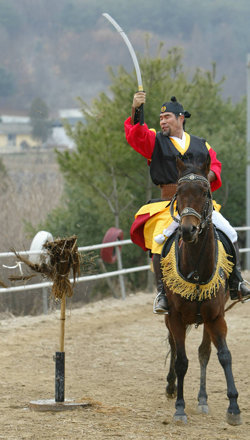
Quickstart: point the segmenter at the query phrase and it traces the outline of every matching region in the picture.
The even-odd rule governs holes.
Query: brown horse
[[[177,165],[179,176],[176,196],[172,199],[171,206],[172,217],[179,222],[177,237],[166,257],[162,256],[162,266],[165,289],[169,304],[169,314],[165,318],[166,325],[169,331],[169,341],[171,349],[170,369],[167,378],[166,392],[168,397],[173,397],[177,394],[175,409],[174,420],[187,422],[187,416],[184,411],[185,403],[183,394],[184,378],[188,368],[188,360],[185,347],[186,330],[190,324],[203,324],[203,338],[198,351],[200,366],[200,388],[198,396],[198,408],[201,413],[208,413],[206,385],[206,368],[211,354],[211,341],[215,345],[219,361],[224,370],[227,386],[227,394],[229,401],[229,406],[227,412],[227,423],[237,425],[241,423],[239,407],[237,403],[238,393],[233,379],[231,355],[226,342],[227,327],[224,315],[224,306],[229,296],[228,291],[227,279],[232,269],[232,263],[229,262],[224,249],[216,238],[216,234],[211,220],[213,208],[209,182],[207,178],[210,167],[210,159],[199,167],[192,165],[186,165],[178,158]],[[174,215],[174,202],[177,201],[178,219]],[[177,388],[175,384],[177,376]]]

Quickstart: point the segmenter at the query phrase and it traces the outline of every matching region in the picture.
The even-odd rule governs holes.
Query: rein
[[[207,237],[208,229],[206,229],[204,238],[202,244],[202,246],[196,260],[196,262],[194,265],[195,269],[188,274],[186,278],[189,280],[193,276],[195,283],[196,281],[198,285],[199,283],[199,276],[198,271],[199,273],[199,267],[201,260],[201,255],[202,255],[205,248],[206,243],[207,241]]]
[[[235,306],[237,303],[242,302],[242,301],[240,298],[236,300],[231,303],[224,311],[225,313]]]
[[[211,222],[213,208],[209,182],[207,178],[193,173],[190,173],[180,178],[177,183],[177,191],[171,201],[170,208],[170,212],[171,216],[176,222],[180,224],[183,217],[191,215],[196,217],[200,221],[199,234],[201,234],[205,229],[205,235],[203,239],[203,243],[198,256],[194,265],[195,269],[188,274],[186,278],[189,280],[193,277],[194,281],[199,285],[199,278],[198,271],[202,253],[203,253],[207,240],[207,236],[208,228],[205,227],[212,223]],[[174,217],[174,204],[177,198],[178,192],[178,185],[184,182],[201,182],[206,184],[208,190],[207,193],[207,199],[203,210],[201,214],[200,214],[194,209],[190,207],[185,207],[181,213],[179,213],[180,218]],[[177,210],[178,212],[178,205]]]

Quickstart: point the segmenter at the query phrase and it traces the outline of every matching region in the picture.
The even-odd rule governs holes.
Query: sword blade
[[[143,88],[141,74],[139,64],[134,50],[132,45],[127,36],[123,30],[115,20],[107,13],[103,13],[102,15],[111,23],[120,34],[128,48],[129,51],[132,58],[136,73],[138,85],[138,91],[143,91]]]

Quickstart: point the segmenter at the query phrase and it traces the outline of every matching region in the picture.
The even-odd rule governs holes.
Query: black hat
[[[170,102],[166,102],[162,105],[160,113],[170,112],[175,114],[178,115],[183,114],[185,118],[190,118],[191,114],[189,112],[185,111],[184,110],[183,106],[177,100],[175,96],[172,96]]]

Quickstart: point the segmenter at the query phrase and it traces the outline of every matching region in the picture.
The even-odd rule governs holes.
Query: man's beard
[[[162,131],[163,136],[167,136],[166,137],[170,135],[170,129],[166,129],[168,130]]]

